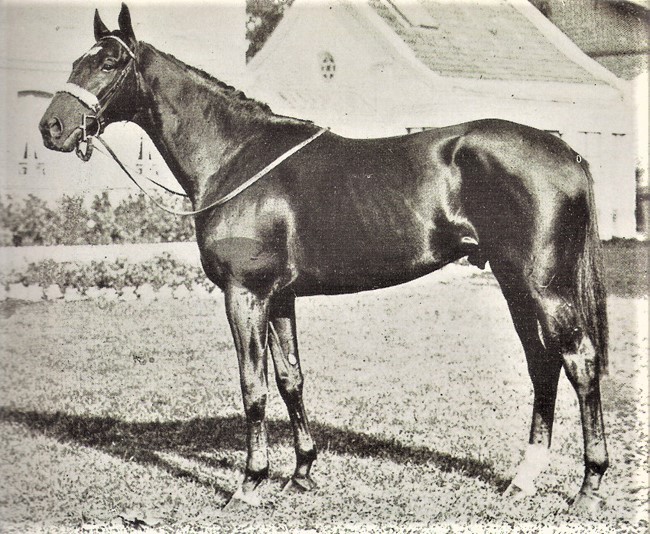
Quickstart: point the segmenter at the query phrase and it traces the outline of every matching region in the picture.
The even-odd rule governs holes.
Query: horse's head
[[[137,43],[132,27],[129,10],[123,3],[119,16],[119,30],[110,32],[103,22],[96,10],[94,24],[95,45],[87,52],[73,63],[73,68],[67,84],[54,96],[39,125],[45,146],[50,149],[67,152],[77,149],[78,155],[83,156],[78,147],[89,136],[98,135],[106,125],[112,122],[132,119],[137,110],[137,82],[136,63]]]

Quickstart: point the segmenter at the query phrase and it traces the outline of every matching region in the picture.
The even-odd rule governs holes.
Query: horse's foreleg
[[[268,384],[266,347],[267,343],[268,299],[262,299],[245,289],[231,284],[226,291],[226,310],[238,356],[241,383],[247,426],[247,460],[244,480],[241,487],[233,496],[228,504],[230,506],[240,501],[251,505],[260,505],[256,491],[262,482],[268,478],[268,470],[267,431],[265,418]]]
[[[293,295],[288,294],[277,297],[273,301],[270,312],[270,321],[271,331],[269,337],[278,388],[287,408],[292,427],[296,457],[296,467],[292,477],[285,486],[285,490],[308,491],[314,489],[316,485],[312,479],[310,473],[311,467],[317,455],[315,446],[310,432],[309,425],[302,398],[303,384],[303,376],[301,370],[298,349],[295,314],[295,299]]]

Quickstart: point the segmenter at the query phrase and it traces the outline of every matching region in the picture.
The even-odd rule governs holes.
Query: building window
[[[407,134],[422,132],[428,130],[435,128],[432,126],[407,126],[406,129]]]
[[[334,77],[336,70],[336,66],[335,61],[332,55],[328,52],[324,52],[319,55],[320,71],[322,77],[326,80],[330,80]]]

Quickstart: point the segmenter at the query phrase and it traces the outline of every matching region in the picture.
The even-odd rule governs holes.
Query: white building
[[[627,99],[620,80],[582,52],[526,0],[499,0],[464,2],[449,0],[296,0],[270,38],[248,65],[250,94],[269,103],[275,112],[310,119],[345,135],[362,137],[392,135],[487,117],[498,117],[534,126],[559,135],[590,161],[595,181],[597,207],[602,238],[635,236],[635,171],[633,106]]]

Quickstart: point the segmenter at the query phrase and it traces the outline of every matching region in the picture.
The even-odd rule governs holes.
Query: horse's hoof
[[[512,502],[518,502],[526,498],[527,494],[517,486],[511,483],[502,495],[504,498]]]
[[[502,496],[506,499],[512,502],[518,502],[532,496],[536,494],[535,488],[526,490],[513,483],[511,483],[503,493]]]
[[[605,500],[595,493],[588,494],[580,492],[573,501],[570,509],[573,514],[589,517],[597,515],[600,510],[604,507]]]
[[[258,493],[255,491],[244,492],[240,487],[233,495],[224,507],[224,511],[233,511],[251,508],[252,507],[257,507],[261,506],[261,499]]]
[[[308,477],[293,477],[287,481],[282,490],[282,493],[302,493],[311,491],[317,488],[317,485],[309,475]]]

